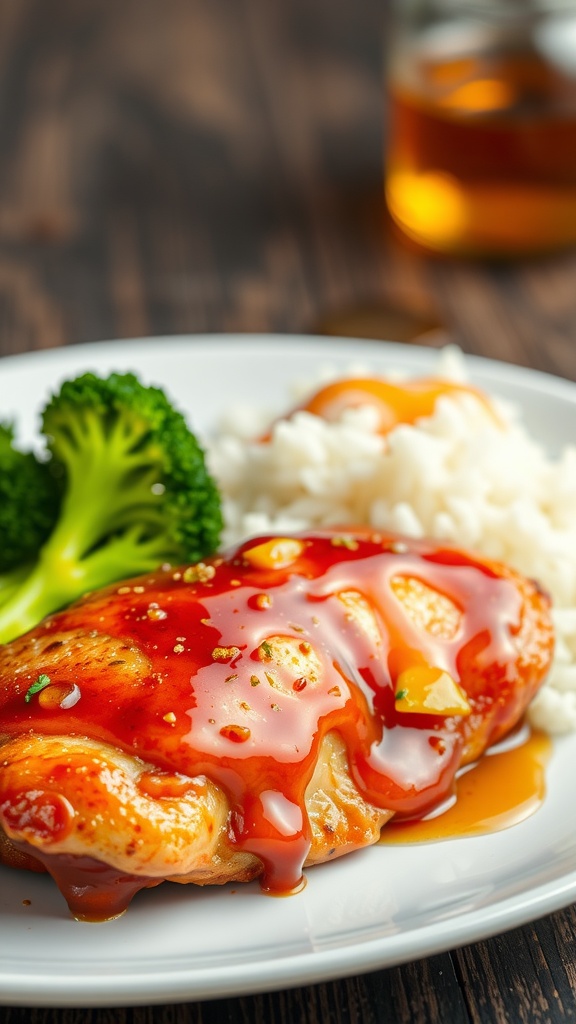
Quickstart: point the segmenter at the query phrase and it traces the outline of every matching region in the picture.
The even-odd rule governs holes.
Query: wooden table
[[[417,316],[422,325],[441,323],[464,350],[548,371],[576,380],[576,256],[573,252],[523,265],[478,266],[428,259],[406,249],[389,232],[381,202],[382,135],[381,49],[386,11],[380,0],[290,0],[124,0],[119,4],[101,0],[11,0],[0,5],[0,355],[6,355],[110,338],[213,331],[336,332],[405,338],[419,331],[381,316],[390,303]],[[137,1024],[230,1021],[356,1024],[363,1022],[555,1022],[576,1020],[576,910],[570,908],[508,934],[420,962],[315,987],[198,1004],[102,1010],[1,1009],[5,1024],[133,1022]]]

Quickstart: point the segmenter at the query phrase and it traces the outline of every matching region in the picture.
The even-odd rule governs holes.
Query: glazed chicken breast
[[[290,892],[301,886],[303,868],[376,842],[390,816],[420,817],[449,796],[459,766],[474,760],[518,723],[549,668],[554,640],[548,598],[537,585],[504,566],[452,548],[382,533],[323,531],[289,537],[266,536],[248,541],[231,553],[194,566],[170,568],[96,592],[0,649],[0,860],[9,865],[50,872],[77,919],[105,920],[124,912],[135,892],[165,880],[209,884],[258,879],[266,892]]]

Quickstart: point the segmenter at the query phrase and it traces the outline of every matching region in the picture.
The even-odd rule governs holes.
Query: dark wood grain
[[[2,7],[0,213],[0,344],[3,354],[110,337],[207,330],[311,331],[328,314],[392,302],[441,319],[466,348],[574,377],[573,340],[576,329],[575,255],[558,256],[523,268],[463,266],[426,260],[404,249],[387,231],[381,197],[383,110],[380,69],[385,20],[381,3],[366,0],[352,11],[345,3],[266,3],[262,0],[194,0],[127,0],[123,3],[18,0]]]
[[[467,994],[471,1020],[475,1022],[492,1022],[509,1021],[521,1024],[546,1024],[550,1021],[576,1021],[576,909],[571,907],[564,912],[538,921],[527,927],[456,952],[454,958],[458,975]]]
[[[127,336],[206,331],[333,331],[399,337],[418,335],[418,326],[439,324],[468,351],[576,378],[576,254],[570,252],[522,265],[468,265],[426,258],[397,240],[386,221],[381,188],[385,121],[380,69],[387,14],[383,0],[154,0],[10,0],[0,5],[0,355]],[[100,1009],[1,1009],[2,1024],[225,1024],[319,1024],[560,1022],[576,1020],[576,912],[570,908],[532,925],[458,951],[360,977],[278,993],[186,1005]],[[397,319],[404,309],[416,322]]]

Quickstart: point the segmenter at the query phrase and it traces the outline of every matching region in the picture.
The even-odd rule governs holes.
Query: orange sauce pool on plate
[[[545,791],[545,771],[552,749],[551,739],[545,734],[537,731],[531,732],[526,728],[513,738],[499,744],[478,762],[461,770],[457,777],[454,796],[439,810],[423,819],[408,821],[392,821],[384,828],[380,842],[385,845],[423,842],[496,832],[516,824],[533,814],[543,802]]]

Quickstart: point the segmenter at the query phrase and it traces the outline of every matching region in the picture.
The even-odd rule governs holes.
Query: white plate
[[[74,923],[52,882],[46,877],[0,868],[0,1004],[9,1005],[82,1006],[165,1003],[218,997],[300,985],[389,966],[475,941],[549,913],[576,900],[576,831],[572,812],[576,736],[557,743],[548,775],[549,794],[539,813],[505,832],[421,846],[373,848],[308,872],[308,884],[302,893],[279,901],[260,894],[256,885],[201,889],[167,884],[138,895],[124,918],[104,925]],[[289,382],[317,372],[320,365],[331,364],[346,370],[352,362],[364,362],[377,372],[400,369],[419,374],[431,371],[437,358],[435,351],[375,342],[245,335],[157,339],[76,347],[0,360],[0,418],[16,416],[26,437],[33,437],[38,408],[59,379],[82,370],[136,370],[146,382],[163,384],[201,434],[227,405],[251,401],[281,410],[287,405]],[[472,357],[467,364],[472,381],[521,405],[531,433],[541,438],[552,451],[575,439],[576,386],[566,381]]]

